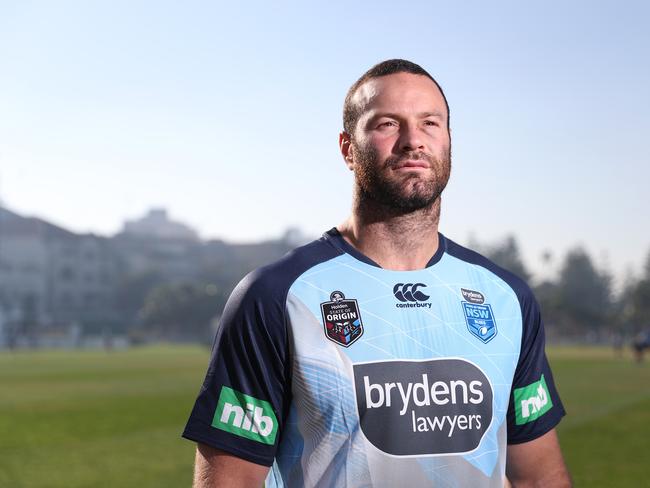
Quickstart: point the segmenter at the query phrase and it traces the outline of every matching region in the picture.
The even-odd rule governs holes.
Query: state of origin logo
[[[327,338],[341,346],[348,347],[360,338],[363,333],[363,326],[359,310],[358,304],[356,299],[346,299],[344,294],[339,291],[333,291],[330,296],[330,301],[321,303],[321,309],[324,325],[324,331]]]

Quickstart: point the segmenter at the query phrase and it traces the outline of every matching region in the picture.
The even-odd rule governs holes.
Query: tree
[[[531,276],[526,267],[522,259],[518,243],[516,239],[513,235],[508,235],[502,241],[492,245],[487,246],[472,244],[472,247],[476,248],[488,258],[498,265],[513,273],[527,282]]]
[[[643,273],[641,279],[634,281],[631,280],[625,287],[621,296],[622,307],[622,321],[624,326],[629,332],[634,333],[640,330],[650,328],[650,252],[649,252],[643,269]]]
[[[630,321],[633,329],[650,328],[650,280],[646,279],[640,281],[632,291],[631,300],[630,300],[632,307]]]
[[[122,313],[126,328],[127,328],[137,320],[137,314],[142,308],[148,295],[152,289],[161,284],[164,280],[162,273],[157,270],[150,269],[136,274],[129,274],[121,277],[117,287],[116,296],[116,303],[118,308]]]
[[[213,318],[221,313],[225,303],[225,296],[214,284],[193,282],[183,282],[181,283],[168,283],[157,286],[148,295],[140,314],[141,331],[151,338],[199,340],[203,341],[211,334],[210,323]]]
[[[540,305],[544,321],[548,328],[558,330],[563,319],[560,286],[557,283],[549,280],[546,280],[538,284],[534,289],[534,294]]]
[[[612,321],[613,303],[611,287],[611,276],[604,271],[597,270],[590,257],[584,249],[578,247],[568,252],[561,269],[558,286],[559,298],[558,305],[562,314],[573,326],[586,329],[601,328]]]

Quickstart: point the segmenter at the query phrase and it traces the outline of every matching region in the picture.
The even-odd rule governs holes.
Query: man
[[[238,285],[226,306],[204,383],[183,435],[198,442],[195,471],[195,487],[230,486],[265,486],[372,487],[413,486],[504,486],[509,481],[515,486],[566,486],[570,484],[554,428],[564,414],[544,352],[544,334],[538,306],[528,287],[517,277],[439,234],[440,196],[450,176],[449,108],[443,92],[431,76],[419,66],[404,60],[388,60],[373,67],[351,87],[344,105],[344,131],[340,136],[340,150],[356,181],[352,217],[317,241],[295,250],[280,261],[251,273]]]

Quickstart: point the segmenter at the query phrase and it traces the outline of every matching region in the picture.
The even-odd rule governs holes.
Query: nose
[[[420,128],[415,124],[408,123],[400,125],[399,149],[402,151],[411,151],[424,149],[424,145]]]

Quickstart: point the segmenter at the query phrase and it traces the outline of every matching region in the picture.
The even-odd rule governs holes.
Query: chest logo
[[[464,299],[468,302],[478,304],[482,304],[486,301],[484,295],[480,292],[463,288],[461,288],[461,293]]]
[[[333,291],[330,296],[330,301],[321,303],[321,309],[324,326],[324,331],[327,338],[341,346],[348,347],[361,337],[363,333],[363,326],[360,315],[358,304],[356,299],[346,299],[343,293],[339,291]]]
[[[493,313],[490,305],[486,304],[470,303],[463,301],[462,304],[468,329],[470,333],[484,343],[487,343],[495,337],[497,333],[497,328]]]
[[[394,456],[421,456],[469,453],[478,448],[492,422],[494,393],[490,381],[483,371],[475,364],[460,358],[440,358],[425,361],[397,360],[353,364],[357,409],[363,434],[377,449]]]
[[[430,298],[430,296],[425,294],[421,289],[427,287],[427,285],[423,283],[396,283],[393,288],[394,297],[402,303],[396,303],[396,308],[410,308],[419,307],[430,308],[432,303],[427,302]]]

